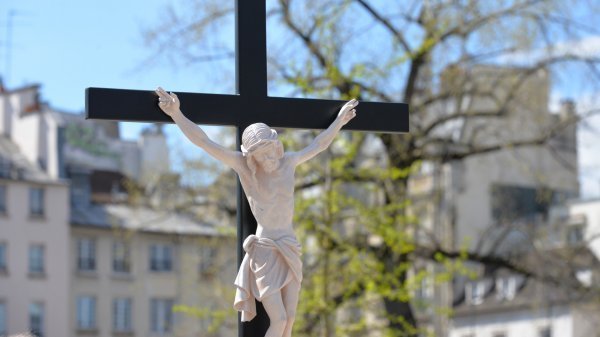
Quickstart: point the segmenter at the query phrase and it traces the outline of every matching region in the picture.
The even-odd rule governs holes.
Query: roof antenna
[[[4,83],[7,85],[9,85],[11,67],[12,50],[13,24],[14,17],[17,15],[16,10],[12,9],[7,12],[6,30],[5,51],[5,60]]]

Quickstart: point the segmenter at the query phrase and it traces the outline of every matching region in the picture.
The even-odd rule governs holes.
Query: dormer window
[[[82,207],[87,207],[90,203],[90,189],[89,174],[85,173],[77,172],[71,172],[71,186],[70,190],[71,196],[71,202],[73,206]]]
[[[580,283],[586,287],[591,287],[593,283],[593,274],[591,270],[592,269],[581,269],[583,270],[578,270],[576,273],[576,277]]]
[[[568,245],[573,246],[580,245],[583,241],[584,237],[583,232],[584,234],[584,226],[582,225],[570,225],[567,230],[567,241]]]
[[[478,281],[474,282],[470,282],[466,284],[465,292],[466,296],[467,303],[473,305],[477,305],[482,304],[485,294],[485,283],[482,281]]]
[[[432,295],[432,290],[434,290],[430,287],[430,283],[428,278],[427,277],[423,277],[420,282],[420,284],[416,291],[415,297],[418,299],[424,300],[431,299],[433,294]]]
[[[573,217],[570,219],[566,229],[566,241],[569,246],[576,246],[582,244],[584,240],[584,236],[586,224],[586,217],[582,215],[578,215]]]
[[[496,279],[496,294],[498,300],[511,300],[515,297],[517,288],[517,282],[516,277],[513,276],[509,277]]]
[[[11,172],[11,162],[7,159],[1,156],[0,157],[0,178],[10,178]]]

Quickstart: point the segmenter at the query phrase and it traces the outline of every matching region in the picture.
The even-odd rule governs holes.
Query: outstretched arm
[[[296,165],[300,164],[312,158],[329,147],[329,146],[341,128],[357,115],[355,108],[358,104],[358,100],[352,99],[343,106],[338,114],[338,116],[330,126],[316,137],[310,145],[298,152],[291,154],[292,157]]]
[[[244,166],[244,159],[241,152],[230,150],[212,141],[200,127],[184,116],[180,109],[180,101],[174,93],[168,93],[159,86],[155,91],[159,97],[159,106],[163,112],[170,116],[177,125],[191,142],[200,147],[213,157],[227,165],[233,168],[236,172],[240,173]]]

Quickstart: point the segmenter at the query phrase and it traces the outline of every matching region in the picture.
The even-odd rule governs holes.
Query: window
[[[517,288],[517,282],[516,277],[508,277],[506,278],[501,278],[496,280],[496,285],[497,299],[501,300],[505,299],[507,300],[511,300],[515,297]]]
[[[425,276],[423,276],[417,289],[416,290],[415,294],[415,298],[421,300],[426,300],[431,298],[432,297],[432,293],[428,278]]]
[[[130,252],[129,245],[124,242],[113,242],[113,271],[121,273],[130,273]]]
[[[77,258],[77,262],[78,270],[83,271],[95,271],[96,267],[96,255],[95,242],[93,239],[86,238],[82,239],[79,239],[77,243],[77,251],[78,253]]]
[[[0,302],[0,336],[4,336],[8,333],[7,324],[7,312],[6,305],[4,302]]]
[[[591,287],[593,284],[593,273],[591,269],[588,268],[584,269],[577,270],[575,275],[577,279],[580,283],[586,287]]]
[[[172,271],[172,250],[171,246],[165,245],[152,245],[150,249],[150,270],[155,271]]]
[[[29,324],[30,330],[33,335],[37,337],[44,337],[44,308],[43,304],[38,302],[30,303],[29,310]]]
[[[538,336],[541,337],[552,337],[552,331],[550,327],[544,327],[540,329],[539,332]]]
[[[581,244],[584,240],[584,225],[582,224],[579,224],[575,225],[569,225],[567,229],[567,244],[573,246],[575,246]]]
[[[11,178],[11,176],[12,164],[10,160],[2,156],[0,156],[0,177],[3,178]]]
[[[8,267],[7,266],[7,244],[5,243],[0,243],[0,272],[6,272]]]
[[[29,192],[30,210],[30,215],[38,217],[44,215],[44,190],[41,188],[30,188]]]
[[[96,301],[95,297],[89,296],[79,296],[77,299],[77,328],[81,330],[91,330],[95,328],[96,324],[96,319],[95,321],[96,313]]]
[[[556,196],[560,192],[550,190],[543,188],[527,187],[512,185],[494,184],[491,188],[491,201],[492,217],[498,225],[507,224],[516,221],[528,221],[535,220],[540,216],[545,217],[548,213],[549,208]]]
[[[71,194],[71,204],[76,207],[84,207],[89,205],[91,196],[90,185],[90,177],[88,173],[74,172],[70,171],[71,186],[70,190]]]
[[[172,327],[173,321],[173,311],[172,313],[173,300],[169,299],[151,299],[151,331],[154,332],[163,333],[170,332]]]
[[[485,283],[482,281],[478,281],[476,282],[470,282],[466,284],[466,288],[465,290],[468,303],[472,305],[478,305],[482,303],[484,298],[485,292]]]
[[[214,272],[215,260],[217,253],[216,248],[209,246],[202,246],[199,250],[199,259],[200,257],[199,266],[199,270],[200,274],[204,275],[208,275]]]
[[[44,245],[34,244],[29,247],[29,274],[43,274],[45,269],[44,266]]]
[[[116,298],[113,302],[113,330],[116,332],[128,332],[132,331],[131,315],[132,311],[132,302],[130,298]]]
[[[6,206],[7,196],[6,198],[7,189],[5,185],[0,185],[0,214],[6,214],[7,210],[7,204]]]

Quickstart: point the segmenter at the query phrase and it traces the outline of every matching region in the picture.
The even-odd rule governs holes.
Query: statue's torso
[[[295,167],[288,162],[285,158],[281,160],[280,167],[275,171],[271,173],[266,173],[261,170],[257,170],[254,181],[251,177],[241,178],[244,190],[249,202],[251,210],[257,221],[258,226],[256,234],[260,237],[269,237],[275,239],[288,235],[294,235],[293,230],[292,223],[294,207],[294,175]]]

